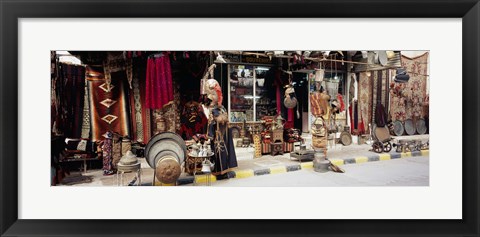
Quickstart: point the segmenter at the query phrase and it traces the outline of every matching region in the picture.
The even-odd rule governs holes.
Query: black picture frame
[[[477,0],[417,0],[413,1],[391,0],[262,0],[256,1],[222,0],[145,0],[141,1],[129,0],[114,1],[70,0],[0,0],[1,31],[0,130],[0,155],[1,178],[0,189],[1,205],[0,236],[179,236],[269,236],[273,235],[290,236],[470,236],[479,236],[479,162],[479,120],[478,115],[479,69],[479,28],[480,6]],[[76,18],[83,18],[174,17],[178,18],[203,17],[254,17],[265,18],[294,17],[311,18],[324,17],[347,18],[359,17],[380,18],[462,18],[462,63],[462,110],[462,134],[463,166],[462,183],[463,197],[463,220],[93,220],[32,220],[18,219],[18,190],[17,186],[18,168],[18,79],[18,18]],[[460,159],[453,156],[451,160]]]

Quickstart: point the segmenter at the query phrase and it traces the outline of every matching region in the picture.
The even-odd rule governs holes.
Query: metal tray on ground
[[[303,151],[294,151],[290,153],[290,157],[293,158],[297,159],[298,161],[309,160],[313,160],[314,158],[315,151],[313,150],[307,150]]]

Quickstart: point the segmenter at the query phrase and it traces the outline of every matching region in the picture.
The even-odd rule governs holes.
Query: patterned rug
[[[379,70],[375,71],[370,71],[370,76],[365,72],[360,73],[360,78],[358,86],[359,102],[359,111],[360,109],[359,124],[362,118],[365,126],[365,132],[368,133],[369,129],[368,124],[375,124],[375,113],[376,109],[378,103],[381,103],[388,112],[389,96],[388,97],[389,87],[388,89],[391,73],[389,70]]]
[[[89,96],[91,123],[92,140],[94,141],[103,140],[103,134],[108,131],[112,131],[124,136],[130,137],[129,122],[129,102],[126,95],[127,84],[127,80],[125,71],[117,72],[111,74],[111,82],[110,91],[105,81],[102,67],[87,67],[87,80]]]
[[[410,76],[408,83],[394,83],[395,88],[398,88],[399,93],[391,93],[390,110],[390,114],[393,121],[398,120],[403,121],[407,119],[411,119],[415,116],[421,118],[425,116],[422,103],[427,95],[426,88],[428,69],[428,52],[415,58],[410,58],[402,55],[402,67],[406,68],[407,71]]]
[[[358,86],[358,111],[359,109],[358,123],[360,124],[362,120],[365,126],[365,133],[369,131],[368,125],[372,120],[372,92],[373,80],[372,76],[373,74],[372,72],[369,78],[366,73],[362,72],[360,74]]]

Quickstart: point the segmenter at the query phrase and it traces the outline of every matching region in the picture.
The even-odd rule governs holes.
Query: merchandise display
[[[405,55],[400,51],[291,51],[51,51],[51,120],[50,127],[52,138],[65,141],[62,148],[57,143],[52,151],[52,172],[56,178],[51,183],[62,185],[61,178],[80,171],[102,174],[103,179],[88,182],[104,185],[137,185],[170,186],[208,182],[207,186],[218,180],[262,174],[268,168],[298,162],[295,166],[288,166],[287,171],[310,168],[317,172],[345,172],[332,157],[336,158],[338,153],[357,149],[362,157],[384,153],[420,151],[428,148],[429,118],[429,81],[428,68],[429,52],[415,56]],[[76,63],[60,61],[61,54],[78,59]]]

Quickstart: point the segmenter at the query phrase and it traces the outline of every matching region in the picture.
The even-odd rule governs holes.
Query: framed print
[[[201,0],[160,1],[5,1],[0,0],[1,20],[0,138],[1,186],[0,236],[91,236],[95,235],[154,236],[238,235],[353,236],[369,235],[388,236],[479,236],[478,203],[478,122],[479,4],[477,0],[456,1],[422,0],[411,2],[397,1],[229,1]]]

